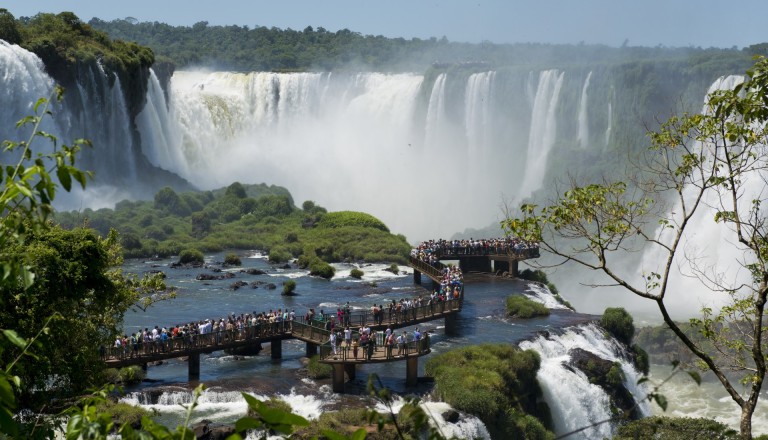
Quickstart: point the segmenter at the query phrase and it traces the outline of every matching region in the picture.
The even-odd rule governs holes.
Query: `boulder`
[[[590,382],[603,388],[609,396],[614,407],[629,415],[630,419],[637,420],[643,416],[635,405],[636,403],[632,395],[623,383],[623,372],[619,364],[603,359],[592,353],[579,348],[574,348],[569,351],[570,359],[566,366],[572,369],[577,369],[585,374]]]

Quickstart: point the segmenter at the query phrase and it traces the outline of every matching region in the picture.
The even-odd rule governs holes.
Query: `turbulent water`
[[[337,275],[330,281],[309,277],[306,271],[271,267],[259,253],[243,259],[245,268],[254,267],[266,271],[265,275],[251,276],[232,268],[235,279],[198,282],[195,277],[207,269],[170,269],[170,260],[149,262],[133,261],[126,265],[127,270],[139,273],[148,270],[164,270],[168,283],[182,287],[176,300],[158,303],[146,313],[130,313],[126,318],[128,331],[155,325],[168,325],[236,313],[283,308],[295,309],[301,316],[309,307],[332,311],[349,301],[353,309],[361,309],[403,298],[428,293],[425,288],[413,284],[411,273],[391,274],[385,265],[366,265],[359,268],[365,272],[361,280],[350,277],[351,265],[336,264]],[[608,396],[582,376],[573,375],[548,394],[548,381],[564,379],[549,373],[563,356],[554,354],[551,347],[541,345],[535,335],[545,330],[551,340],[569,348],[577,346],[595,353],[608,360],[622,362],[629,382],[636,379],[636,375],[624,359],[616,343],[588,323],[594,321],[595,316],[578,314],[566,309],[555,309],[549,317],[520,320],[505,317],[504,304],[506,296],[515,293],[530,295],[547,304],[557,303],[547,289],[539,284],[482,275],[469,275],[465,304],[458,318],[458,336],[445,336],[442,320],[420,325],[420,330],[432,333],[433,354],[419,360],[420,376],[427,358],[454,348],[486,342],[518,343],[533,338],[534,349],[542,354],[542,372],[539,379],[543,386],[547,402],[557,414],[564,413],[562,396],[571,396],[574,407],[568,418],[570,424],[556,427],[560,433],[574,424],[582,426],[596,421],[604,414],[588,412],[595,405],[580,398],[585,388],[591,389],[590,398],[606,400]],[[205,418],[223,422],[231,422],[244,414],[246,409],[239,392],[247,392],[261,397],[275,396],[289,403],[294,411],[310,419],[318,417],[320,413],[345,407],[376,404],[367,397],[365,386],[368,374],[377,373],[385,384],[397,393],[428,392],[430,384],[422,384],[416,390],[405,388],[405,366],[399,363],[361,366],[357,379],[347,384],[348,396],[331,393],[328,381],[313,381],[305,378],[300,360],[304,355],[304,344],[296,341],[284,341],[283,358],[277,361],[270,359],[268,346],[259,356],[243,357],[217,353],[201,357],[201,381],[212,387],[204,393],[195,421]],[[187,368],[184,362],[176,360],[149,369],[149,377],[155,381],[132,390],[125,401],[161,411],[163,422],[172,425],[180,422],[183,412],[180,403],[187,403],[193,398],[186,380]],[[487,429],[477,418],[463,414],[457,423],[444,422],[441,415],[447,408],[447,404],[426,399],[424,406],[444,433],[452,433],[463,438],[471,437],[488,438]],[[278,285],[289,279],[297,281],[297,297],[283,297],[278,290],[254,289],[247,286],[233,291],[228,287],[236,280],[272,282]],[[208,256],[210,264],[222,259],[223,255]],[[611,432],[611,425],[606,425],[603,432]],[[643,394],[630,387],[638,395]]]

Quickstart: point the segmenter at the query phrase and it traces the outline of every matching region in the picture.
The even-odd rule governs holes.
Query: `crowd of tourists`
[[[258,313],[254,312],[237,315],[233,313],[225,318],[208,319],[170,326],[161,326],[157,325],[152,328],[145,328],[129,335],[118,336],[114,342],[114,348],[126,355],[133,356],[140,354],[150,354],[168,351],[170,345],[185,347],[190,347],[196,345],[198,338],[205,335],[210,339],[210,344],[219,344],[223,342],[269,336],[291,330],[293,322],[296,318],[295,310],[281,309]],[[105,355],[104,349],[101,356]]]
[[[441,257],[450,256],[475,255],[510,254],[521,257],[535,258],[539,256],[539,243],[528,241],[515,237],[503,237],[488,239],[463,239],[447,240],[441,239],[424,241],[411,251],[411,256],[432,264]]]
[[[383,331],[372,331],[371,326],[362,326],[354,331],[347,325],[342,332],[332,331],[329,336],[329,343],[334,357],[341,355],[347,358],[370,360],[380,348],[384,348],[386,359],[409,355],[412,349],[418,350],[421,348],[408,343],[424,341],[428,342],[429,336],[428,332],[421,333],[417,326],[413,332],[403,331],[399,334],[389,326]]]
[[[147,354],[162,353],[172,350],[184,349],[200,345],[216,345],[239,340],[268,337],[292,331],[295,321],[327,330],[333,335],[362,323],[360,330],[369,329],[366,333],[370,334],[370,324],[382,326],[386,318],[390,324],[399,324],[414,320],[421,316],[442,311],[439,303],[458,298],[444,292],[450,291],[450,284],[446,284],[445,291],[434,291],[430,295],[394,300],[386,304],[373,304],[369,311],[353,313],[349,301],[334,313],[326,313],[321,309],[318,313],[312,307],[302,316],[297,316],[295,309],[278,309],[260,313],[254,312],[237,315],[233,313],[224,318],[207,319],[169,326],[161,326],[147,327],[134,333],[121,335],[115,339],[110,355],[121,357],[134,357]],[[368,347],[368,340],[360,336],[357,343],[359,347]],[[107,350],[104,346],[100,349],[102,358],[107,359]],[[422,314],[418,313],[419,307],[424,307]],[[380,345],[386,345],[384,338]],[[352,347],[351,341],[346,347]]]

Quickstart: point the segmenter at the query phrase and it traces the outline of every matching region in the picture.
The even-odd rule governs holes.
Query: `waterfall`
[[[529,196],[542,185],[546,171],[547,157],[556,139],[557,129],[557,116],[556,112],[561,88],[563,81],[564,73],[557,70],[546,70],[539,74],[538,85],[535,95],[530,127],[525,174],[521,188],[517,195],[517,201]]]
[[[445,111],[445,85],[447,74],[441,73],[435,80],[430,96],[427,112],[425,134],[425,146],[428,151],[438,153],[443,140],[440,135],[443,129],[442,125],[445,123],[446,116]]]
[[[468,145],[468,155],[470,160],[474,161],[482,157],[486,151],[489,135],[488,131],[491,124],[493,87],[493,82],[496,72],[490,71],[491,72],[476,73],[471,75],[467,82],[465,97],[465,128]]]
[[[562,334],[547,336],[541,335],[530,341],[525,341],[519,344],[520,348],[535,350],[541,356],[541,365],[537,378],[542,388],[545,400],[550,407],[555,427],[555,433],[560,435],[613,417],[609,395],[599,386],[591,383],[584,373],[577,369],[568,367],[567,363],[571,360],[570,350],[577,348],[590,352],[605,360],[620,363],[625,377],[624,385],[634,397],[636,401],[645,397],[646,393],[642,386],[637,385],[640,375],[624,354],[622,346],[612,338],[607,338],[604,331],[595,324],[588,324],[583,326],[567,328]],[[568,438],[611,438],[615,426],[609,423],[604,423]],[[643,401],[638,408],[644,416],[651,415],[650,406],[647,401]]]
[[[588,116],[587,111],[588,109],[587,104],[588,96],[587,91],[589,87],[592,72],[590,71],[586,78],[582,89],[578,117],[578,135],[577,139],[581,148],[587,148],[589,141],[589,137]]]
[[[0,132],[3,136],[1,140],[21,140],[21,133],[13,128],[20,119],[33,113],[33,105],[39,98],[49,98],[53,89],[54,81],[45,73],[43,64],[38,57],[16,45],[12,45],[0,39],[0,84],[0,104],[3,110],[0,114]],[[45,130],[51,132],[53,120],[48,119],[45,126]]]

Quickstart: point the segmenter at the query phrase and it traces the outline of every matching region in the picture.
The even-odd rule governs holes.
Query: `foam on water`
[[[527,297],[532,300],[540,303],[550,309],[563,309],[570,310],[569,308],[558,301],[557,299],[546,286],[538,283],[528,283],[528,290],[524,292]]]

